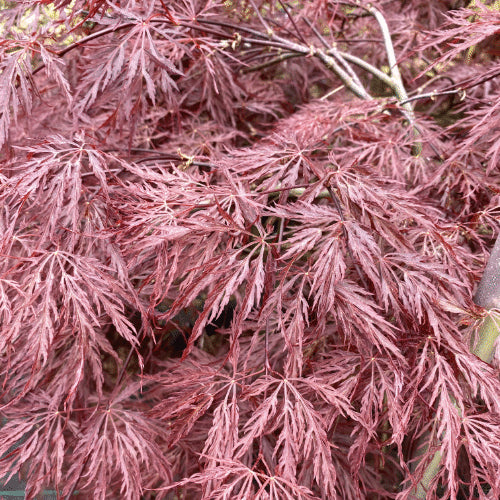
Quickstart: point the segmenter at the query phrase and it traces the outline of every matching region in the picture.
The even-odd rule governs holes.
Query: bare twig
[[[294,27],[300,40],[305,44],[307,44],[306,40],[303,37],[298,27],[290,13],[288,9],[286,4],[280,0],[278,0],[278,1],[282,7],[287,16]]]
[[[366,95],[365,99],[371,99],[371,97],[365,89],[362,83],[357,75],[352,68],[344,59],[336,49],[332,47],[316,28],[308,19],[304,19],[304,20],[319,40],[327,50],[328,53],[332,55],[339,64],[343,66],[344,69],[358,88],[365,90]]]
[[[358,85],[354,80],[350,74],[349,74],[342,68],[334,57],[321,50],[310,50],[315,55],[330,69],[337,75],[347,88],[357,96],[368,101],[371,97],[363,87]]]
[[[421,135],[418,129],[415,125],[416,121],[414,111],[412,105],[408,100],[408,96],[401,77],[394,49],[390,32],[386,21],[381,12],[370,4],[369,3],[360,5],[360,7],[368,11],[375,18],[379,25],[383,37],[389,65],[391,77],[394,83],[393,90],[403,109],[403,112],[413,129],[415,137],[419,137]],[[418,156],[422,149],[422,145],[419,141],[415,146],[414,154]]]
[[[263,69],[270,66],[277,64],[288,59],[294,58],[303,56],[302,54],[292,53],[285,53],[263,63],[241,70],[243,74]]]
[[[374,66],[360,58],[351,54],[341,51],[336,51],[338,55],[339,55],[344,59],[367,71],[394,90],[394,82],[389,75],[388,75]],[[335,49],[332,49],[328,52],[330,53]]]
[[[445,95],[461,94],[465,95],[465,91],[464,91],[460,89],[455,89],[457,90],[443,91],[433,91],[429,93],[416,95],[408,98],[404,101],[400,101],[400,104],[405,104],[409,102],[421,99],[426,99],[428,98],[433,99],[438,96]]]
[[[318,39],[324,46],[328,51],[331,47],[325,39],[318,31],[312,23],[306,18],[304,18],[304,20],[309,27],[311,29]]]
[[[264,26],[267,31],[269,36],[271,36],[274,32],[272,29],[262,16],[258,8],[253,0],[249,0],[249,1],[253,8],[262,25]]]

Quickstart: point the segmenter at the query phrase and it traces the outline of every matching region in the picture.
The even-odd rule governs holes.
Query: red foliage
[[[86,498],[321,499],[410,499],[435,451],[441,451],[443,465],[428,491],[428,498],[498,498],[500,494],[500,413],[499,354],[489,366],[469,351],[471,335],[484,314],[471,298],[500,225],[500,80],[498,2],[383,0],[376,2],[223,0],[61,0],[3,2],[0,48],[0,255],[0,418],[0,476],[24,473],[29,499],[49,486],[68,499],[76,489]],[[392,43],[401,75],[390,68]]]

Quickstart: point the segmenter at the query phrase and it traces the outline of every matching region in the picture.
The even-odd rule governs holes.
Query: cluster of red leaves
[[[437,450],[443,463],[427,498],[497,498],[500,493],[500,411],[499,356],[489,366],[469,352],[470,337],[484,314],[470,299],[499,228],[500,144],[500,61],[493,47],[500,28],[497,2],[382,0],[375,4],[388,23],[407,89],[416,111],[417,139],[387,86],[358,67],[353,77],[373,97],[364,101],[353,96],[314,54],[325,43],[382,69],[388,64],[378,23],[354,2],[326,1],[110,0],[3,1],[0,49],[0,300],[0,475],[25,474],[28,499],[50,486],[69,498],[76,489],[89,498],[319,499],[409,498]],[[415,156],[415,139],[422,144],[422,154]]]

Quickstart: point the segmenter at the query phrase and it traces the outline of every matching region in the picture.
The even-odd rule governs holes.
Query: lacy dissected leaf
[[[168,482],[172,479],[168,462],[162,453],[157,443],[158,436],[162,435],[163,431],[159,424],[134,407],[130,398],[139,388],[132,384],[115,398],[109,408],[95,408],[81,428],[77,439],[73,441],[74,450],[73,459],[66,476],[66,494],[73,482],[78,480],[82,472],[82,487],[91,489],[95,498],[104,499],[112,489],[124,499],[137,499],[144,489],[158,484],[158,480]]]

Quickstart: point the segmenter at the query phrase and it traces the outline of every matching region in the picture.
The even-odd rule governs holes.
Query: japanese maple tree
[[[500,400],[498,330],[500,248],[493,255],[474,302],[474,294],[500,229],[500,3],[486,0],[380,0],[376,1],[298,0],[43,0],[3,2],[0,14],[0,418],[0,478],[22,474],[29,499],[50,488],[61,498],[126,499],[497,499],[500,495]]]

